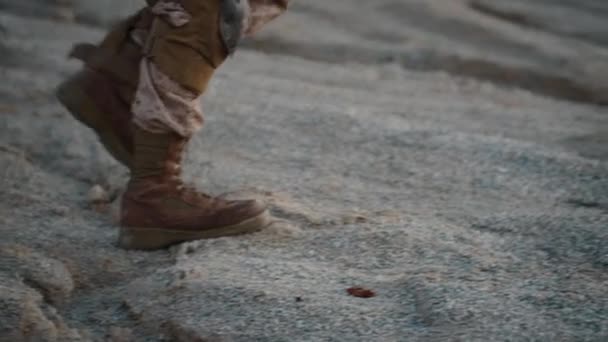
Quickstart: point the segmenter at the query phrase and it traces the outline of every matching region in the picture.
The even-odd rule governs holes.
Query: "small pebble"
[[[87,196],[89,203],[94,204],[106,204],[110,202],[110,197],[108,193],[103,187],[99,185],[94,185],[89,191]]]

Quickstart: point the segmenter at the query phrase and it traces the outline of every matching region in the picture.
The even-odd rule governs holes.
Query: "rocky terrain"
[[[259,197],[269,202],[277,222],[263,232],[249,236],[193,242],[155,252],[124,251],[116,247],[116,208],[129,173],[109,157],[88,129],[76,123],[54,99],[53,88],[80,65],[64,58],[73,42],[100,40],[106,27],[141,5],[139,1],[81,1],[0,0],[0,331],[0,341],[564,341],[604,341],[608,339],[608,6],[603,0],[375,0],[294,0],[291,11],[245,45],[219,72],[205,98],[206,126],[189,147],[186,174],[197,186],[215,194],[231,191],[235,197]],[[352,286],[373,290],[372,298],[358,298],[347,293]]]

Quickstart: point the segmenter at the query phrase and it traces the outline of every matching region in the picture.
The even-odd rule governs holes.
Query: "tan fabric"
[[[134,124],[152,133],[165,133],[173,131],[183,137],[190,137],[203,126],[203,115],[199,95],[182,87],[160,71],[154,63],[147,59],[143,59],[140,66],[140,82],[132,106]]]
[[[200,105],[200,97],[205,91],[215,69],[221,65],[227,56],[219,32],[219,0],[163,0],[155,2],[150,9],[152,13],[163,20],[156,20],[151,33],[139,29],[131,31],[131,39],[145,48],[146,52],[140,66],[140,79],[132,106],[135,124],[150,132],[157,133],[174,132],[184,137],[189,137],[202,127],[203,115]],[[248,0],[243,34],[248,35],[255,33],[266,23],[283,13],[287,7],[287,0]]]
[[[183,137],[189,137],[202,127],[203,119],[200,98],[214,70],[206,60],[202,60],[200,56],[198,61],[188,63],[189,58],[184,55],[196,58],[197,51],[177,46],[173,51],[163,51],[156,46],[149,46],[151,54],[141,60],[139,83],[132,106],[134,116],[133,120],[136,125],[150,132],[157,133],[175,132]],[[192,17],[181,4],[173,1],[159,1],[152,6],[150,10],[155,15],[163,19],[163,23],[155,25],[163,25],[164,29],[155,28],[153,39],[166,39],[162,32],[167,32],[190,24]],[[181,84],[173,79],[184,79],[180,76],[183,72],[175,73],[170,76],[160,70],[157,60],[162,64],[168,58],[174,59],[174,65],[182,65],[182,69],[194,72],[198,69],[196,82],[186,81]],[[145,32],[134,30],[131,35],[133,40],[144,45],[150,32]],[[172,52],[178,53],[182,51],[183,56],[175,56]],[[150,44],[158,44],[158,40]],[[169,70],[175,69],[171,66]]]
[[[266,24],[286,11],[288,4],[288,0],[248,0],[250,9],[244,34],[246,36],[250,36],[257,32]]]
[[[220,36],[219,27],[219,12],[220,0],[180,0],[179,4],[190,16],[190,20],[179,27],[166,20],[155,20],[146,45],[146,54],[158,67],[164,73],[184,87],[193,92],[204,93],[214,69],[220,66],[226,58],[227,54]],[[158,3],[169,3],[174,1],[165,0]]]
[[[191,15],[187,12],[185,10],[181,4],[171,1],[160,1],[151,7],[151,12],[156,15],[162,18],[173,26],[176,27],[180,27],[186,25],[191,19]]]

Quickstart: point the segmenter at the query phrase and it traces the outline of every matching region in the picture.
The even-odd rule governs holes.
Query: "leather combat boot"
[[[209,196],[183,184],[180,178],[181,170],[181,160],[187,140],[174,133],[156,134],[135,127],[135,152],[130,181],[123,196],[121,210],[121,226],[119,240],[119,246],[126,249],[136,249],[147,250],[163,248],[181,242],[249,233],[264,229],[270,222],[270,217],[265,205],[255,200],[247,200],[231,201]]]
[[[98,45],[84,43],[75,45],[69,56],[83,61],[85,65],[83,69],[59,85],[56,91],[56,95],[58,99],[76,119],[95,131],[103,145],[112,156],[124,165],[130,168],[132,164],[133,148],[133,140],[132,113],[130,108],[136,89],[139,76],[139,65],[143,55],[140,46],[130,39],[130,33],[133,29],[146,30],[151,24],[152,18],[150,13],[146,10],[142,10],[136,15],[122,22],[109,32],[102,42]]]
[[[61,84],[56,91],[56,95],[59,100],[72,116],[90,128],[94,130],[103,146],[114,158],[125,166],[130,168],[132,164],[133,147],[132,116],[129,105],[120,98],[115,85],[109,77],[98,71],[86,67]]]

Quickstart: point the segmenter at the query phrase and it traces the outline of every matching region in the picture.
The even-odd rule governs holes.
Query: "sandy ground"
[[[120,5],[138,6],[136,1],[81,1],[61,6],[52,2],[0,0],[0,174],[0,341],[605,341],[608,336],[608,113],[605,106],[607,6],[603,1],[451,1],[295,1],[293,11],[239,51],[218,73],[205,100],[206,126],[190,145],[186,174],[198,186],[213,193],[236,191],[235,195],[267,199],[278,221],[267,230],[250,236],[194,242],[152,253],[128,252],[116,248],[115,201],[110,207],[94,206],[87,200],[91,188],[99,184],[114,198],[124,186],[129,174],[106,154],[90,132],[70,118],[52,96],[54,86],[80,66],[63,58],[73,41],[97,41],[104,33],[100,27],[127,13]],[[374,290],[375,298],[352,298],[346,290],[354,285]]]

